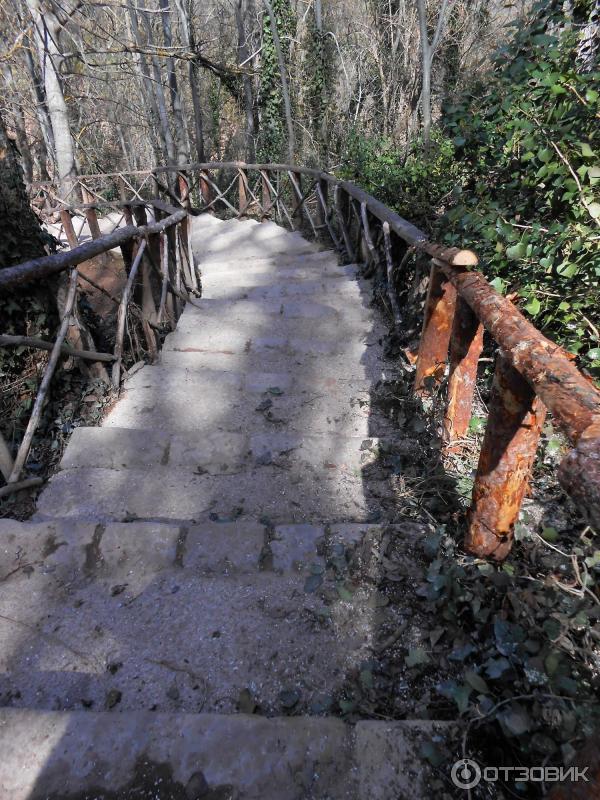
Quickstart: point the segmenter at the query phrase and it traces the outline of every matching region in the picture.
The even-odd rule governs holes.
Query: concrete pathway
[[[382,536],[381,501],[386,484],[366,477],[381,448],[394,444],[394,431],[370,404],[371,389],[386,368],[379,339],[385,331],[353,266],[339,266],[338,257],[271,223],[220,221],[206,215],[193,220],[193,248],[202,272],[203,295],[198,307],[187,306],[155,366],[145,366],[128,380],[121,398],[100,428],[76,428],[57,472],[39,498],[36,517],[30,523],[0,522],[0,799],[95,797],[136,784],[148,786],[148,797],[267,798],[424,798],[426,774],[418,756],[419,742],[432,736],[432,723],[364,721],[352,726],[331,715],[349,674],[357,674],[371,657],[378,629],[399,623],[398,611],[377,602],[377,545]],[[406,539],[407,559],[421,531],[409,525],[393,527],[393,534]],[[349,589],[345,582],[349,562],[359,564],[364,580]],[[173,793],[156,793],[162,780],[175,782]]]

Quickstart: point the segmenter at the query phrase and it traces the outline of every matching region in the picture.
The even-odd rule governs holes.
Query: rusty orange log
[[[465,300],[459,296],[457,300],[450,340],[448,386],[446,408],[443,424],[443,435],[444,449],[446,453],[456,452],[461,448],[455,444],[465,437],[468,431],[472,413],[472,405],[477,375],[478,362],[483,346],[483,327]]]
[[[437,261],[446,275],[502,349],[505,357],[526,380],[545,405],[556,423],[575,447],[575,451],[568,455],[559,469],[559,480],[567,492],[572,493],[593,527],[600,528],[600,393],[591,380],[577,369],[570,354],[558,345],[548,339],[530,323],[508,299],[497,293],[480,273]]]
[[[442,382],[445,370],[456,301],[456,291],[452,284],[446,279],[440,267],[435,262],[431,268],[427,297],[424,312],[424,317],[414,382],[414,391],[419,395],[424,396],[430,393]]]
[[[524,376],[549,409],[564,432],[572,442],[577,442],[582,433],[595,422],[600,422],[600,393],[591,380],[583,375],[574,364],[572,356],[546,337],[530,323],[510,301],[495,291],[482,274],[446,264],[441,264],[444,272],[503,350],[506,356],[520,373]]]
[[[73,224],[72,218],[70,212],[64,209],[60,211],[60,219],[70,248],[72,249],[78,246],[78,239]]]
[[[528,483],[546,413],[545,407],[527,382],[501,352],[497,360],[489,407],[488,419],[475,480],[469,517],[469,527],[465,541],[465,550],[476,555],[502,560],[506,557],[512,545],[514,527]]]
[[[244,216],[248,206],[248,203],[246,187],[246,174],[241,168],[238,172],[238,214],[240,217]]]

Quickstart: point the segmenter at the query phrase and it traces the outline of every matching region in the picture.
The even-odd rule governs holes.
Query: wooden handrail
[[[575,367],[572,357],[533,326],[508,298],[501,296],[475,268],[479,262],[473,250],[447,247],[431,241],[425,233],[357,186],[320,170],[286,164],[254,164],[216,161],[130,172],[79,176],[79,182],[117,178],[125,183],[124,175],[145,177],[161,188],[158,175],[173,175],[187,212],[194,174],[202,200],[201,210],[213,210],[219,203],[241,217],[255,204],[264,219],[282,210],[293,228],[297,212],[312,198],[316,206],[320,231],[326,230],[335,247],[353,256],[352,227],[368,252],[372,269],[384,268],[390,280],[393,272],[390,235],[398,237],[405,244],[405,254],[417,250],[433,259],[416,370],[415,391],[423,397],[437,389],[444,377],[449,359],[450,367],[447,408],[444,422],[445,448],[449,453],[467,432],[484,327],[500,348],[490,403],[489,414],[475,482],[466,543],[467,550],[479,556],[503,559],[510,550],[514,526],[525,491],[547,408],[574,447],[559,467],[559,479],[595,527],[600,527],[600,391]],[[0,272],[0,286],[17,285],[34,275],[32,262]],[[235,172],[233,180],[222,191],[210,174],[222,171]],[[295,206],[290,217],[281,188],[287,177]],[[262,190],[254,194],[246,176],[256,171]],[[48,259],[37,259],[35,277],[48,274]],[[56,201],[52,184],[32,184],[31,189],[48,193]],[[237,186],[239,193],[239,210],[225,196]],[[105,237],[87,245],[95,255],[104,249],[93,250]],[[177,201],[170,189],[162,187],[170,200]],[[305,177],[302,195],[297,181]],[[78,262],[66,261],[56,271]],[[138,201],[140,190],[130,186]],[[374,231],[381,225],[379,241]],[[379,256],[382,240],[385,257]]]
[[[187,215],[187,210],[170,208],[171,214],[160,221],[141,226],[125,226],[109,234],[85,243],[69,251],[61,252],[31,260],[15,266],[0,269],[0,290],[12,288],[59,273],[67,269],[122,245],[153,234],[158,234],[182,221]]]
[[[62,224],[71,249],[0,270],[0,289],[19,287],[36,280],[48,277],[72,268],[66,305],[58,334],[53,343],[34,337],[0,334],[0,347],[20,345],[52,351],[23,438],[13,463],[9,453],[3,453],[2,470],[8,484],[0,490],[0,498],[22,489],[37,486],[44,481],[39,478],[19,479],[25,466],[34,435],[40,421],[43,404],[61,355],[113,364],[112,374],[113,382],[118,390],[120,378],[126,317],[138,269],[147,251],[151,250],[150,242],[164,236],[166,231],[183,223],[188,214],[187,209],[177,209],[158,198],[154,198],[146,203],[137,200],[120,203],[131,220],[131,208],[135,208],[139,220],[146,220],[145,205],[152,205],[155,215],[166,214],[165,218],[150,224],[128,225],[103,236],[96,215],[96,204],[85,203],[85,211],[93,240],[79,246],[69,211],[61,209]],[[127,265],[127,255],[136,247],[136,253],[130,268],[126,286],[119,302],[100,287],[96,287],[119,305],[115,350],[114,355],[72,348],[64,343],[76,303],[79,276],[95,285],[93,280],[79,275],[76,265],[120,246]],[[156,351],[156,340],[151,329],[158,327],[143,315],[143,310],[136,309],[136,315],[141,319],[149,349]],[[163,268],[168,269],[169,257],[166,247]],[[186,252],[189,245],[187,241],[180,247]],[[172,292],[181,298],[181,292]],[[163,305],[167,299],[160,297]],[[11,470],[6,474],[9,462]],[[135,244],[141,238],[141,244]]]

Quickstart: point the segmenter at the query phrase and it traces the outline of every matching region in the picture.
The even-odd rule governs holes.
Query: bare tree
[[[190,158],[186,138],[186,129],[181,96],[179,92],[174,58],[168,54],[167,59],[168,84],[174,123],[176,156],[178,165],[182,166],[189,162]],[[159,0],[164,41],[166,48],[172,51],[173,41],[169,4],[169,0]]]
[[[74,144],[70,128],[68,111],[59,74],[62,55],[59,46],[61,25],[54,11],[48,5],[43,11],[39,0],[26,0],[33,21],[34,33],[34,42],[36,46],[45,89],[45,100],[47,105],[53,133],[58,182],[63,197],[68,197],[72,192],[77,173]]]
[[[430,43],[427,25],[427,0],[416,0],[418,13],[421,48],[422,70],[422,86],[421,97],[423,132],[423,142],[425,151],[428,152],[430,144],[432,114],[431,107],[431,77],[433,58],[440,41],[444,28],[449,4],[449,0],[442,0],[433,39]]]
[[[295,152],[295,140],[291,108],[291,104],[287,76],[287,72],[277,26],[277,21],[271,4],[269,0],[263,0],[269,16],[271,31],[279,67],[284,108],[288,137],[288,146],[289,162],[294,164]]]

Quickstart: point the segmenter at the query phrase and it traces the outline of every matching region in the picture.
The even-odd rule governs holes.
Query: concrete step
[[[319,394],[316,387],[313,393],[313,382],[324,376],[331,380],[349,378],[354,380],[375,382],[381,378],[382,373],[392,371],[397,368],[397,364],[382,357],[381,348],[377,346],[378,338],[376,334],[363,345],[359,342],[347,348],[345,352],[339,352],[342,348],[333,342],[310,337],[310,327],[305,336],[296,338],[290,343],[275,336],[266,342],[260,337],[258,341],[251,341],[249,347],[242,352],[229,349],[221,349],[186,347],[181,349],[163,350],[160,355],[159,364],[162,368],[185,370],[198,373],[203,371],[246,372],[295,373],[304,380],[307,393]]]
[[[425,529],[415,525],[386,527],[352,524],[326,527],[314,525],[269,527],[243,523],[182,526],[151,523],[93,524],[60,520],[43,523],[0,522],[0,697],[4,706],[44,709],[94,709],[178,711],[236,711],[241,691],[249,690],[263,713],[282,713],[282,692],[298,692],[293,710],[307,713],[326,695],[330,704],[345,685],[346,676],[371,657],[373,646],[403,621],[395,605],[382,605],[378,593],[379,543],[384,535],[402,537],[406,543],[406,576],[414,574],[414,554]],[[373,577],[371,581],[353,585],[344,566],[352,558]],[[411,647],[429,634],[407,626]]]
[[[203,275],[212,276],[225,276],[234,275],[238,277],[267,273],[272,276],[287,277],[291,279],[303,277],[312,278],[323,275],[342,278],[354,277],[362,265],[353,264],[341,265],[338,254],[334,251],[320,251],[303,254],[288,255],[280,254],[272,257],[240,259],[223,257],[223,259],[200,264]]]
[[[43,518],[78,518],[96,520],[122,520],[137,519],[203,522],[216,517],[220,519],[257,519],[267,517],[275,522],[321,520],[341,521],[347,519],[366,520],[379,511],[382,494],[391,498],[391,490],[384,483],[376,487],[370,482],[366,484],[361,474],[340,469],[304,469],[300,466],[288,467],[271,464],[232,474],[207,475],[201,467],[78,468],[62,470],[53,476],[38,498],[37,515]]]
[[[227,234],[209,239],[205,242],[199,242],[192,237],[192,247],[195,259],[200,267],[213,261],[244,261],[255,258],[262,259],[307,255],[318,252],[318,247],[307,241],[297,234],[286,233],[279,236],[260,237],[232,236]]]
[[[379,453],[402,450],[402,440],[396,444],[374,438],[346,437],[335,434],[309,435],[287,430],[256,433],[251,431],[231,432],[217,430],[199,431],[192,430],[182,434],[171,433],[163,428],[142,429],[81,427],[74,430],[60,464],[60,469],[75,469],[81,467],[99,467],[117,469],[147,466],[192,467],[209,474],[232,474],[258,466],[272,464],[288,470],[327,470],[332,473],[336,471],[356,474],[377,459]]]
[[[300,233],[288,231],[276,225],[254,223],[250,221],[232,222],[211,230],[210,236],[203,236],[192,229],[192,244],[201,259],[207,254],[235,249],[241,246],[258,247],[265,245],[269,247],[277,243],[283,245],[286,250],[299,250],[303,252],[318,252],[318,246],[304,238]]]
[[[257,367],[288,369],[294,366],[289,356],[280,350],[276,361],[272,352],[231,355],[221,353],[166,351],[162,356],[160,375],[166,377],[164,382],[140,380],[125,391],[120,400],[103,421],[103,428],[126,428],[155,430],[192,435],[198,439],[220,431],[231,433],[278,433],[286,431],[291,434],[356,436],[366,438],[372,436],[385,437],[394,432],[390,423],[380,412],[369,408],[373,383],[363,379],[351,380],[353,373],[365,370],[342,356],[312,358],[312,369],[306,360],[297,365],[297,373],[292,377],[289,372],[250,372],[244,377],[244,389],[226,381],[215,381],[209,384],[202,378],[202,365],[209,364],[242,369],[251,358]],[[347,380],[328,377],[326,369],[340,369],[348,365]],[[188,372],[180,366],[191,356],[200,358]]]
[[[223,320],[227,319],[227,325],[244,322],[250,331],[275,319],[286,322],[290,320],[290,329],[294,328],[294,320],[298,320],[301,325],[303,321],[308,321],[312,324],[325,321],[340,321],[350,327],[355,326],[354,334],[359,336],[362,331],[374,318],[374,311],[369,308],[367,298],[361,299],[360,295],[356,295],[352,303],[346,297],[338,298],[334,295],[330,295],[321,302],[306,297],[274,297],[250,299],[199,299],[187,306],[180,320],[194,320],[198,326],[212,324],[218,321],[223,325]]]
[[[255,715],[184,714],[141,712],[120,713],[72,711],[68,712],[4,709],[0,710],[0,746],[4,755],[0,763],[0,793],[9,800],[47,800],[51,798],[99,797],[126,798],[135,786],[136,797],[238,800],[360,800],[420,800],[431,797],[432,774],[419,753],[424,744],[442,739],[449,729],[445,723],[364,721],[351,726],[335,718],[262,717]]]
[[[125,579],[130,587],[143,587],[164,571],[187,569],[197,575],[210,577],[273,572],[280,575],[310,575],[315,564],[326,567],[331,559],[345,558],[349,561],[352,554],[361,554],[372,580],[379,579],[377,548],[385,534],[401,544],[413,559],[427,530],[424,526],[408,522],[392,525],[352,522],[317,524],[312,523],[275,525],[265,520],[261,522],[244,520],[181,524],[140,521],[100,523],[75,519],[58,518],[53,520],[24,522],[8,519],[0,519],[0,584],[25,586],[32,575],[52,575],[65,582],[90,581],[113,584]],[[376,554],[364,555],[371,546]]]
[[[162,352],[174,351],[187,352],[219,352],[243,355],[277,351],[289,356],[347,355],[359,368],[365,348],[365,339],[370,337],[370,333],[364,332],[354,324],[334,318],[316,321],[308,327],[305,319],[294,320],[292,324],[275,315],[272,320],[251,318],[232,320],[230,324],[220,327],[212,323],[204,327],[188,317],[177,330],[166,337]]]
[[[357,281],[340,280],[340,277],[317,277],[313,279],[293,280],[270,275],[267,273],[256,277],[243,275],[233,280],[230,275],[210,275],[202,278],[203,299],[219,299],[240,300],[245,299],[250,301],[295,299],[299,297],[322,297],[327,304],[340,309],[355,301],[361,302],[361,288]],[[365,291],[365,305],[370,304],[371,295]]]

